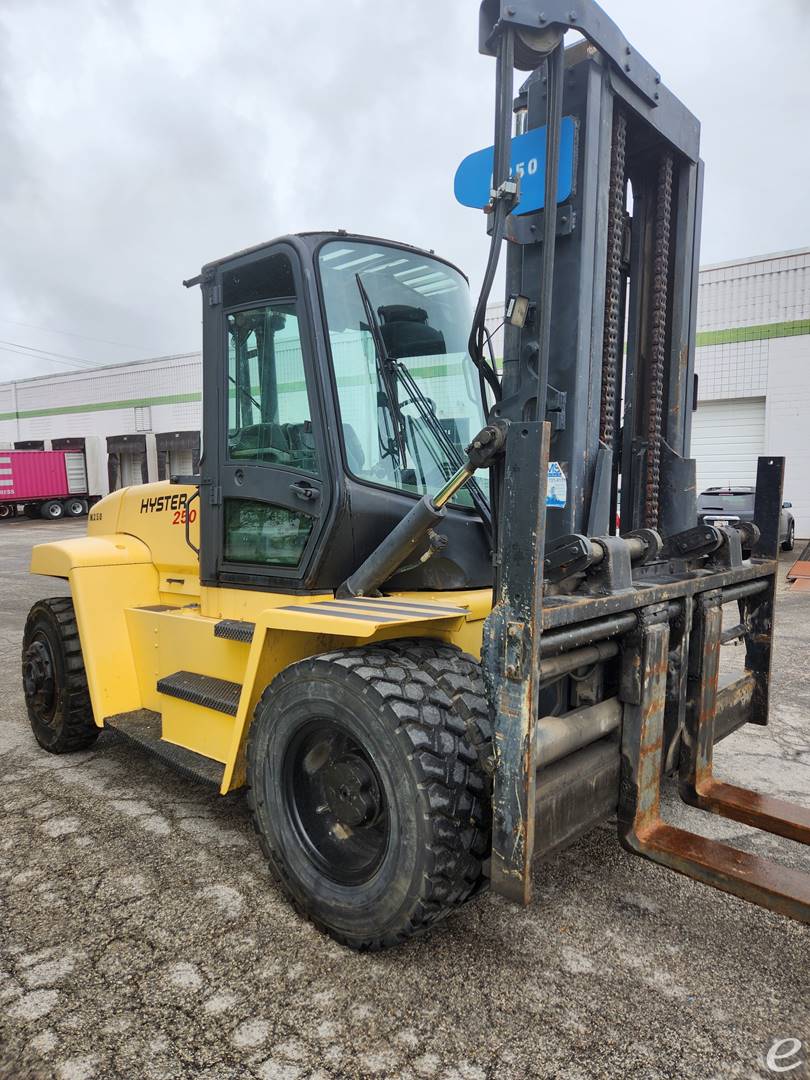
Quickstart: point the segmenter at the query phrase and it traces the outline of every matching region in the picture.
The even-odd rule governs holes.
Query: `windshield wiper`
[[[358,272],[355,276],[364,311],[375,349],[379,376],[388,402],[393,424],[395,439],[402,469],[407,468],[407,456],[404,433],[404,421],[398,400],[396,379],[391,359],[388,354],[377,317],[366,289]]]
[[[405,364],[400,361],[394,363],[394,371],[403,384],[424,423],[435,439],[438,447],[443,451],[453,472],[463,465],[465,460],[464,454],[451,439],[441,424],[429,401]],[[470,478],[466,484],[474,504],[488,531],[492,521],[490,504],[480,486],[474,478]]]
[[[403,416],[398,397],[397,382],[401,379],[423,421],[447,456],[450,462],[457,468],[463,464],[464,456],[452,442],[443,428],[420,388],[405,365],[389,355],[373,305],[358,272],[355,277],[374,344],[380,378],[389,402],[396,437],[403,468],[407,466]],[[475,479],[470,479],[466,485],[491,540],[492,517],[489,502]]]

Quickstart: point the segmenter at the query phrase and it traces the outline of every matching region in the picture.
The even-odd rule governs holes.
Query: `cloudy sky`
[[[207,260],[289,231],[343,227],[432,247],[461,265],[477,284],[487,250],[482,216],[453,202],[452,177],[460,158],[491,141],[494,63],[477,52],[477,0],[240,0],[0,0],[0,379],[67,370],[79,362],[116,362],[199,349],[199,293],[180,287]],[[704,263],[810,244],[810,70],[810,0],[603,0],[603,6],[702,122],[707,175],[703,241]]]

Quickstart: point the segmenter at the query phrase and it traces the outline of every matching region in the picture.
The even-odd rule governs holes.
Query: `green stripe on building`
[[[0,421],[115,410],[129,408],[199,402],[202,396],[199,392],[186,393],[104,402],[92,402],[0,413]],[[796,320],[783,322],[717,330],[697,332],[696,347],[702,347],[798,336],[810,335],[810,320]],[[461,364],[451,363],[412,368],[412,375],[425,378],[445,377],[459,370]],[[365,376],[339,377],[338,381],[341,386],[362,385],[366,382]],[[281,387],[287,390],[305,390],[305,385],[301,382]],[[500,369],[503,362],[499,359],[495,362]]]
[[[696,343],[698,347],[710,346],[806,335],[810,334],[810,320],[792,321],[710,331],[697,332]]]
[[[183,403],[201,401],[201,393],[193,393],[179,394],[105,402],[83,403],[65,406],[58,406],[40,409],[22,410],[15,412],[0,413],[0,420],[9,420],[39,417],[114,410],[118,409]]]
[[[177,404],[201,401],[202,396],[200,392],[187,393],[102,402],[82,403],[71,405],[0,413],[0,421],[115,410],[129,408]],[[458,361],[452,363],[438,364],[410,369],[413,376],[426,378],[446,377],[461,370],[462,364]],[[367,384],[368,377],[365,374],[338,378],[339,386],[361,386]],[[280,384],[279,390],[287,392],[303,392],[307,387],[302,380]],[[234,397],[235,392],[232,388],[229,396]],[[259,388],[254,386],[253,393],[258,392]]]

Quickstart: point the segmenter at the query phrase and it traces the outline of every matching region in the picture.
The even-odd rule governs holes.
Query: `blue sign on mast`
[[[544,125],[511,139],[511,171],[520,177],[520,201],[512,213],[525,214],[542,209],[544,204],[545,179],[546,129]],[[455,175],[454,190],[456,199],[463,205],[481,209],[489,203],[491,195],[494,148],[488,147],[466,157],[459,166]],[[564,202],[572,194],[574,182],[575,144],[576,125],[573,116],[562,117],[558,182],[558,202]]]

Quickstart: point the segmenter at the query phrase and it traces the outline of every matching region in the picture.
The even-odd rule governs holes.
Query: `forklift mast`
[[[567,480],[567,500],[550,508],[544,524],[547,543],[575,533],[614,534],[620,490],[622,530],[657,529],[668,535],[696,524],[695,469],[688,456],[693,398],[694,351],[703,167],[699,157],[699,123],[595,4],[503,4],[488,0],[481,7],[481,51],[497,54],[500,84],[512,83],[511,65],[532,67],[511,108],[521,134],[546,127],[548,152],[556,156],[559,169],[545,180],[549,190],[564,180],[569,196],[558,201],[551,244],[546,245],[545,210],[506,216],[506,293],[528,299],[528,315],[522,326],[507,319],[505,327],[502,396],[492,416],[516,422],[531,418],[551,423],[549,454]],[[499,111],[496,141],[506,141],[512,115]],[[579,29],[587,38],[565,50],[562,39],[564,29]],[[573,148],[560,159],[562,125],[573,131]],[[525,42],[537,42],[546,51],[538,52]]]
[[[712,745],[745,722],[766,724],[783,459],[759,459],[754,528],[713,530],[697,526],[695,463],[689,458],[702,189],[698,122],[593,0],[484,0],[480,9],[480,50],[496,58],[496,121],[488,225],[492,246],[470,341],[470,353],[495,397],[488,424],[504,447],[490,465],[496,532],[494,609],[486,620],[482,659],[495,721],[491,888],[525,904],[531,896],[531,856],[547,853],[617,810],[620,838],[629,849],[717,887],[807,920],[810,883],[717,843],[665,825],[658,814],[661,773],[680,767],[680,795],[689,804],[810,842],[810,813],[712,780]],[[483,356],[483,313],[502,241],[506,241],[506,315],[501,386]],[[746,642],[746,675],[728,686],[719,686],[719,645],[738,637]],[[545,149],[542,199],[522,199],[539,162],[514,159],[516,148],[539,129]],[[739,605],[739,622],[723,630],[723,604]],[[515,97],[514,69],[531,72]],[[578,31],[582,39],[565,48],[567,31]]]

